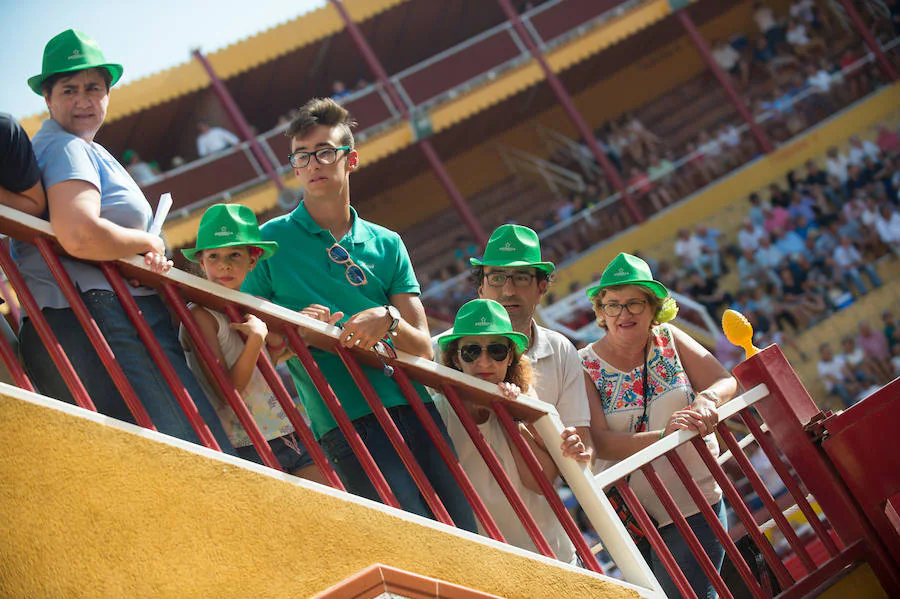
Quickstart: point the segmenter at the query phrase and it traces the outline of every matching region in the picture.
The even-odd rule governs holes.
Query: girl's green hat
[[[71,73],[92,68],[105,68],[110,74],[111,78],[110,87],[114,86],[119,80],[124,72],[121,64],[107,62],[97,43],[90,37],[80,31],[69,29],[53,37],[45,46],[42,67],[42,73],[28,79],[28,85],[37,95],[42,95],[41,85],[50,76],[63,73]]]
[[[614,286],[629,285],[637,285],[645,288],[661,299],[666,299],[669,295],[668,289],[661,283],[653,279],[653,275],[649,266],[645,261],[638,257],[630,254],[620,253],[609,264],[604,271],[598,285],[586,289],[587,297],[592,298],[605,288]]]
[[[239,204],[217,204],[210,207],[202,216],[198,231],[196,247],[180,250],[189,261],[199,262],[195,257],[197,253],[209,249],[214,249],[237,246],[252,246],[262,250],[261,260],[271,257],[278,248],[277,242],[261,240],[258,223],[254,213],[249,207]]]
[[[446,350],[450,343],[460,338],[470,336],[504,336],[511,340],[518,349],[518,353],[524,353],[528,346],[528,337],[522,333],[514,332],[506,309],[496,301],[487,299],[476,299],[464,304],[459,310],[456,316],[452,333],[439,338],[438,342],[441,350]]]

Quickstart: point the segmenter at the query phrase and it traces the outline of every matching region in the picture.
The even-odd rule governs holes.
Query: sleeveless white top
[[[675,411],[688,407],[695,397],[695,392],[680,361],[670,325],[664,324],[651,329],[652,346],[648,355],[648,385],[652,391],[647,410],[648,430],[661,430],[666,426]],[[634,432],[643,413],[643,364],[628,372],[620,371],[598,356],[590,345],[579,351],[584,371],[588,374],[599,392],[607,422],[611,432]],[[691,444],[680,446],[677,452],[710,504],[716,504],[721,498],[721,490]],[[688,516],[700,512],[666,458],[661,458],[652,462],[653,467],[673,497],[682,514]],[[644,507],[660,527],[672,523],[671,519],[642,473],[636,472],[629,478],[629,483]],[[713,456],[719,456],[719,446],[714,433],[703,438]],[[615,464],[616,460],[598,460],[594,463],[594,471],[598,473]]]
[[[294,432],[294,428],[260,371],[256,366],[246,387],[240,395],[266,440],[272,440]],[[244,430],[237,416],[230,406],[219,397],[210,381],[207,381],[200,364],[200,358],[192,351],[186,350],[185,354],[188,365],[204,388],[220,420],[231,443],[236,447],[243,447],[253,445],[249,436]],[[230,319],[224,313],[204,308],[216,320],[218,328],[217,339],[225,361],[225,365],[228,369],[236,362],[244,350],[245,344],[239,333],[230,328]],[[187,347],[187,332],[182,328],[180,335],[183,346]],[[303,407],[298,403],[297,407],[303,415]]]

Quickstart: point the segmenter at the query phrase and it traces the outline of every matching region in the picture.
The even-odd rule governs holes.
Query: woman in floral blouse
[[[719,450],[714,431],[718,420],[717,407],[737,394],[737,382],[707,350],[685,333],[666,323],[674,317],[677,308],[666,287],[654,279],[647,262],[628,254],[619,254],[604,271],[599,284],[588,289],[600,327],[606,330],[606,335],[580,351],[591,407],[592,421],[591,426],[597,459],[594,471],[600,471],[648,446],[676,430],[696,430],[703,436],[709,450],[717,457]],[[647,511],[654,519],[661,535],[698,597],[715,597],[715,591],[643,474],[639,472],[629,477],[629,484]],[[720,569],[724,556],[723,548],[666,459],[658,459],[652,464],[716,567]],[[727,526],[721,490],[693,447],[685,444],[677,452],[723,525]],[[649,542],[644,537],[637,543],[668,596],[678,597],[679,593]]]

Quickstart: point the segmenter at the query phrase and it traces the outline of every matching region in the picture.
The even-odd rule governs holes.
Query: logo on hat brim
[[[438,338],[438,346],[444,351],[455,340],[465,337],[474,336],[480,337],[497,335],[505,337],[514,343],[520,353],[524,353],[528,346],[528,337],[524,334],[513,331],[509,316],[504,307],[496,301],[487,299],[474,299],[462,306],[456,316],[452,332]]]
[[[198,263],[197,255],[205,250],[209,250],[229,247],[244,246],[255,247],[261,250],[260,260],[265,260],[272,256],[278,249],[278,243],[273,241],[265,241],[261,239],[255,215],[250,208],[239,204],[215,204],[208,209],[201,218],[197,236],[196,247],[181,250],[186,259]]]
[[[485,248],[482,259],[470,258],[470,264],[475,266],[520,267],[531,267],[539,269],[549,274],[555,271],[555,265],[551,262],[542,261],[539,238],[536,232],[528,227],[512,224],[506,224],[499,227],[493,232]]]

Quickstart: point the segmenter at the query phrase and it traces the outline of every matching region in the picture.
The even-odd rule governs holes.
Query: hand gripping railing
[[[352,374],[437,519],[449,525],[453,522],[363,372],[363,366],[382,366],[373,352],[339,349],[337,328],[251,296],[230,290],[176,269],[165,275],[154,274],[136,257],[97,264],[107,279],[202,444],[218,450],[218,445],[131,295],[127,280],[158,290],[185,329],[218,390],[237,417],[264,463],[274,468],[281,468],[245,404],[230,382],[225,369],[205,341],[185,301],[227,314],[232,321],[241,321],[247,313],[262,319],[271,331],[282,333],[304,366],[384,503],[399,508],[399,502],[319,367],[309,347],[338,354]],[[533,475],[541,482],[544,496],[587,567],[597,572],[603,572],[540,466],[512,424],[512,417],[528,422],[540,421],[547,447],[558,451],[562,426],[553,407],[523,396],[516,400],[503,399],[494,386],[421,358],[401,354],[392,364],[397,385],[424,426],[488,536],[502,542],[503,535],[413,387],[412,380],[443,391],[473,435],[472,442],[478,447],[540,553],[552,557],[552,550],[512,484],[460,402],[473,401],[493,409],[523,454]],[[96,324],[81,302],[81,297],[58,262],[63,253],[48,223],[0,205],[0,231],[24,242],[36,244],[70,301],[78,320],[140,425],[150,428],[154,426]],[[0,248],[0,262],[55,360],[79,406],[97,411],[59,345],[42,315],[8,252]],[[260,371],[324,477],[332,486],[341,489],[341,483],[277,375],[264,351],[257,360]],[[1,353],[20,385],[29,384],[4,338]],[[630,557],[616,555],[622,565],[638,559],[635,550]],[[633,579],[652,587],[647,571]]]
[[[897,564],[840,481],[828,467],[827,460],[806,429],[806,425],[822,416],[778,348],[774,345],[753,355],[735,369],[736,377],[749,390],[720,407],[717,430],[741,472],[765,506],[775,525],[788,542],[787,554],[780,556],[767,540],[747,504],[697,431],[677,431],[594,476],[573,462],[557,459],[561,471],[627,580],[638,584],[639,574],[626,569],[637,564],[623,564],[618,561],[634,544],[609,516],[610,504],[594,491],[598,488],[616,487],[683,597],[696,596],[629,483],[631,475],[642,473],[719,595],[726,598],[733,596],[698,541],[657,470],[668,463],[725,550],[753,597],[767,596],[684,464],[685,452],[696,451],[773,572],[782,589],[781,597],[801,597],[833,579],[840,571],[861,560],[868,560],[888,595],[896,594],[900,588]],[[806,548],[810,541],[799,538],[745,454],[746,443],[737,441],[725,422],[737,415],[744,421],[796,503],[796,507],[808,518],[814,536],[824,547],[827,556],[817,562]],[[822,523],[808,502],[814,496],[827,521]],[[793,577],[782,560],[789,558],[796,562]],[[546,417],[534,423],[543,436]],[[547,446],[556,459],[561,457],[558,448]],[[787,463],[796,472],[796,480],[788,470]]]
[[[550,547],[461,402],[471,401],[492,409],[523,455],[529,469],[542,486],[543,494],[588,568],[602,571],[513,422],[512,416],[533,424],[597,531],[605,547],[629,582],[657,591],[661,588],[600,488],[615,483],[683,591],[686,583],[624,478],[638,469],[647,475],[695,551],[698,547],[677,509],[655,477],[651,462],[665,455],[698,504],[704,501],[672,450],[691,441],[784,587],[795,593],[814,588],[851,562],[867,557],[880,577],[890,582],[889,563],[878,540],[847,499],[847,493],[808,454],[812,445],[801,425],[815,415],[814,406],[789,404],[799,384],[786,362],[753,369],[754,361],[784,360],[777,348],[769,348],[739,367],[739,377],[751,390],[722,407],[722,420],[740,413],[759,439],[765,438],[746,410],[754,406],[770,430],[772,443],[760,442],[782,477],[787,472],[773,448],[781,449],[801,482],[784,481],[807,517],[813,512],[803,501],[812,492],[837,533],[840,544],[827,542],[825,526],[812,523],[830,558],[823,564],[815,564],[751,468],[739,444],[722,424],[718,429],[738,464],[753,485],[801,562],[802,577],[795,581],[758,528],[752,515],[704,444],[694,433],[677,432],[593,478],[587,467],[562,456],[559,441],[563,426],[553,406],[523,396],[511,401],[503,398],[492,385],[418,357],[402,354],[392,361],[395,382],[421,420],[488,535],[501,541],[502,534],[413,389],[412,380],[443,391],[540,552],[551,557]],[[203,443],[214,448],[216,443],[134,302],[125,280],[135,279],[162,292],[194,340],[231,408],[237,414],[263,461],[277,467],[267,444],[233,388],[229,388],[223,369],[196,330],[191,314],[184,306],[185,300],[225,313],[235,322],[248,312],[265,321],[270,330],[286,334],[289,344],[305,367],[384,503],[397,507],[397,499],[339,402],[309,348],[338,353],[360,384],[377,415],[381,406],[361,372],[363,365],[381,368],[380,359],[371,352],[338,349],[338,329],[260,299],[232,291],[177,270],[164,276],[150,272],[139,257],[100,264],[162,372]],[[327,481],[339,488],[337,477],[264,355],[258,362],[276,396]],[[48,223],[0,206],[0,232],[43,247],[47,259],[59,251]],[[450,522],[401,437],[383,413],[381,419],[423,496],[441,521]],[[752,591],[760,597],[758,587],[708,506],[698,505]],[[39,321],[42,317],[7,252],[0,250],[0,261],[32,319]],[[45,343],[54,351],[76,398],[80,381],[44,323]],[[728,593],[707,562],[706,567],[723,597]],[[104,345],[94,334],[97,351],[104,356]],[[84,408],[93,409],[90,398],[81,397]],[[61,286],[66,287],[65,277],[59,276]]]

